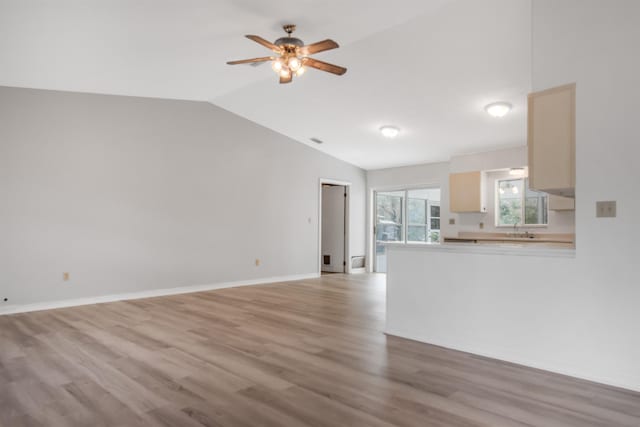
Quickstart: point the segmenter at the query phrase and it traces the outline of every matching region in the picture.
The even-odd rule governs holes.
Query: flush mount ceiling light
[[[384,137],[389,138],[395,138],[399,134],[400,130],[397,126],[386,125],[379,128],[380,131]]]
[[[485,106],[485,111],[493,117],[499,118],[505,116],[512,108],[512,104],[505,102],[495,102]]]

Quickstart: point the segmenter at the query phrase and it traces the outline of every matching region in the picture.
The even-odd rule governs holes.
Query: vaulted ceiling
[[[207,101],[343,160],[368,169],[447,160],[454,155],[524,144],[526,127],[526,95],[531,85],[530,0],[274,0],[0,0],[0,85],[124,95]],[[308,43],[328,38],[336,40],[342,48],[318,54],[316,58],[348,67],[347,74],[341,77],[312,70],[288,85],[279,85],[269,66],[227,66],[227,60],[269,55],[269,51],[244,38],[243,34],[257,34],[272,41],[284,34],[280,27],[285,22],[299,25],[295,35]],[[483,106],[494,101],[507,101],[514,105],[512,113],[498,120],[485,114]],[[400,127],[401,134],[394,140],[383,138],[377,129],[386,123]],[[311,136],[325,141],[322,146],[310,141]]]

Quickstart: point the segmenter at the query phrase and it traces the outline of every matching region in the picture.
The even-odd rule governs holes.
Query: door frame
[[[323,184],[329,184],[341,186],[344,186],[346,195],[345,200],[344,229],[344,255],[345,267],[344,272],[347,274],[351,274],[351,257],[349,240],[350,234],[350,208],[351,182],[332,179],[330,178],[320,178],[318,188],[318,240],[317,263],[317,269],[318,275],[322,275],[322,192]]]

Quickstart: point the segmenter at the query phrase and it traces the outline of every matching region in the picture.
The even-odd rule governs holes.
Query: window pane
[[[525,224],[535,225],[536,224],[548,224],[548,197],[546,193],[535,191],[528,188],[528,179],[527,182],[527,187],[525,193]]]
[[[403,197],[399,195],[395,195],[391,193],[378,193],[377,198],[377,216],[379,221],[384,221],[396,223],[402,223],[402,201]]]
[[[439,242],[440,236],[440,232],[438,231],[431,230],[429,233],[429,242]]]
[[[430,221],[430,226],[431,230],[440,230],[440,218],[432,218]]]
[[[507,225],[522,224],[522,195],[524,184],[522,179],[517,179],[513,180],[507,180],[499,181],[498,190],[498,225]]]
[[[376,193],[376,239],[380,241],[392,241],[396,242],[404,240],[402,235],[403,229],[402,225],[404,192],[382,192]]]
[[[426,224],[427,213],[426,210],[427,202],[426,200],[418,199],[408,198],[408,202],[407,213],[408,219],[407,217],[408,224]]]
[[[436,206],[432,205],[431,208],[431,216],[434,217],[440,217],[440,206]]]
[[[379,224],[377,228],[377,240],[382,241],[402,241],[402,229],[401,225],[387,224]]]
[[[499,222],[500,225],[513,225],[522,223],[521,212],[521,200],[501,200],[499,207],[499,215],[500,213]]]
[[[427,229],[426,225],[424,226],[415,226],[409,225],[408,227],[407,242],[427,242]]]

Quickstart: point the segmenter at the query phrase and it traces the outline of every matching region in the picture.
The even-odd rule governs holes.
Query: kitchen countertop
[[[387,248],[392,250],[411,251],[419,250],[440,252],[481,254],[494,255],[528,256],[547,257],[575,258],[575,249],[573,244],[559,243],[551,243],[537,242],[540,244],[525,242],[497,243],[487,244],[461,243],[449,243],[432,243],[386,244]]]
[[[458,253],[496,254],[503,255],[557,257],[575,258],[575,234],[547,233],[532,233],[533,238],[508,236],[512,233],[497,233],[459,232],[457,236],[443,237],[443,242],[425,243],[377,242],[389,248],[404,250],[419,250]]]
[[[545,233],[531,233],[529,237],[522,236],[513,236],[512,233],[490,233],[468,232],[459,232],[457,236],[444,236],[444,242],[471,243],[492,243],[496,242],[505,243],[518,242],[524,244],[546,243],[551,244],[557,244],[573,246],[575,241],[575,234]]]

